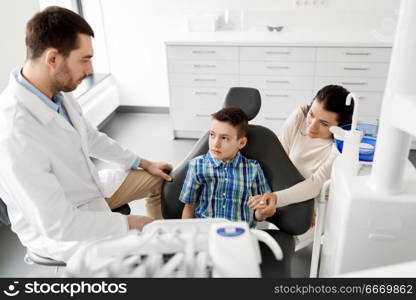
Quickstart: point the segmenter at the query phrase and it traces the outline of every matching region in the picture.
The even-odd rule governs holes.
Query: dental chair
[[[55,260],[47,257],[41,256],[33,252],[28,248],[24,258],[25,263],[30,264],[36,264],[46,266],[51,266],[56,267],[56,272],[58,271],[58,267],[65,267],[67,263]],[[0,197],[0,222],[7,226],[11,226],[10,220],[8,216],[7,206]],[[129,215],[131,211],[129,204],[125,204],[111,211],[116,212],[126,215]]]
[[[312,220],[313,210],[313,199],[303,202],[294,204],[279,208],[273,216],[266,220],[277,226],[279,230],[265,229],[278,242],[282,249],[284,257],[283,261],[276,261],[268,247],[261,243],[262,262],[261,266],[262,276],[266,278],[284,278],[291,277],[291,264],[295,248],[295,241],[294,236],[305,233],[309,228]],[[290,187],[304,179],[286,154],[276,135],[269,129],[259,125],[249,125],[248,133],[248,143],[241,151],[246,158],[256,159],[260,164],[273,191],[284,189]],[[186,158],[171,172],[172,182],[165,181],[162,190],[161,196],[162,214],[165,219],[181,218],[184,204],[178,200],[186,174],[189,161],[195,157],[208,152],[208,144],[209,132],[206,132],[198,141]],[[229,90],[225,100],[224,107],[235,106],[240,107],[247,115],[250,121],[255,118],[261,107],[261,96],[257,89],[241,87],[234,87]]]

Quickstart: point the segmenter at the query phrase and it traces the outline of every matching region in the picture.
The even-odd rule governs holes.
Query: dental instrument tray
[[[167,277],[173,278],[192,277],[261,277],[260,264],[262,260],[258,242],[260,241],[266,244],[272,252],[275,259],[279,261],[283,259],[283,253],[279,245],[274,238],[264,231],[249,228],[248,224],[244,222],[231,222],[224,219],[188,219],[186,220],[157,220],[145,226],[142,232],[131,230],[127,234],[117,237],[109,237],[105,239],[88,243],[79,248],[72,258],[68,261],[65,275],[69,277],[150,277],[154,278]]]

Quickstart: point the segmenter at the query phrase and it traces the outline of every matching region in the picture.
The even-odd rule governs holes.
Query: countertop
[[[185,32],[172,35],[165,42],[166,45],[194,45],[200,43],[205,45],[220,46],[228,46],[232,45],[239,46],[293,46],[312,47],[316,46],[323,47],[327,46],[332,47],[340,46],[345,47],[392,47],[394,36],[390,31],[390,33],[379,30],[372,30],[360,28],[314,28],[288,27],[279,32],[270,32],[266,30],[235,31],[197,32]]]

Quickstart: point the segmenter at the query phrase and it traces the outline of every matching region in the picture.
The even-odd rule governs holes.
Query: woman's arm
[[[309,177],[289,188],[272,193],[265,193],[265,194],[253,197],[249,200],[248,205],[253,209],[258,209],[262,217],[269,217],[273,215],[277,209],[284,206],[308,200],[318,196],[322,186],[325,181],[330,178],[332,166],[334,160],[338,154],[335,148],[330,154],[328,158],[321,166],[318,170]],[[260,202],[265,202],[267,206],[263,209]]]
[[[278,137],[280,142],[282,145],[287,155],[288,154],[289,156],[290,149],[293,143],[293,141],[294,137],[299,130],[300,130],[302,123],[305,118],[305,116],[303,112],[302,107],[297,108],[299,109],[294,110],[291,114],[285,121],[283,124]]]
[[[330,178],[332,166],[334,160],[338,154],[334,148],[330,154],[327,160],[310,176],[304,180],[296,184],[289,188],[275,192],[277,199],[277,208],[282,207],[287,205],[304,201],[314,198],[318,196],[324,182]]]

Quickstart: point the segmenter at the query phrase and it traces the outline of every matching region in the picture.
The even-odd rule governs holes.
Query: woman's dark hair
[[[36,59],[42,54],[44,50],[50,47],[56,48],[63,56],[68,56],[71,51],[78,48],[78,35],[79,33],[88,35],[94,37],[94,32],[90,26],[81,16],[70,10],[61,7],[51,6],[34,15],[27,24],[26,29],[26,35],[27,59]]]
[[[338,117],[337,119],[338,123],[338,127],[352,122],[352,118],[354,106],[353,100],[350,106],[345,105],[346,98],[350,92],[342,86],[336,85],[327,85],[319,90],[310,105],[307,106],[303,111],[306,116],[314,100],[319,102],[318,103],[322,104],[324,109],[331,112],[337,113]]]

